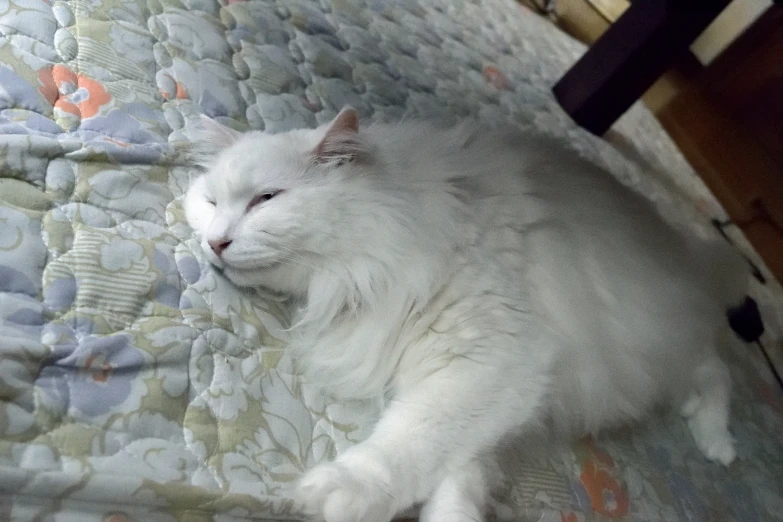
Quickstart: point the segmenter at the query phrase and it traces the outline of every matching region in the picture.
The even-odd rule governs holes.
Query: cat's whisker
[[[287,256],[283,256],[279,258],[280,262],[286,261],[290,264],[294,264],[305,267],[310,269],[314,272],[326,268],[328,269],[328,267],[318,266],[312,263],[305,260],[300,254],[292,253]]]
[[[345,263],[343,263],[335,257],[322,252],[306,249],[301,249],[303,252],[317,256],[326,258],[334,262],[336,266],[341,266]],[[304,254],[293,249],[293,248],[277,244],[275,248],[287,250],[290,254],[305,258]],[[335,274],[336,272],[332,266],[327,264],[316,266],[311,264],[306,266],[308,266],[314,270],[328,270]]]

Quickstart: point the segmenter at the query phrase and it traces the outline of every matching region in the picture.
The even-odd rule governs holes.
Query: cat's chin
[[[263,288],[279,294],[295,297],[301,297],[306,296],[310,275],[302,271],[293,270],[289,264],[281,260],[269,263],[268,265],[251,268],[242,268],[226,265],[222,270],[224,276],[237,286],[244,287]]]
[[[235,284],[239,286],[255,287],[262,286],[268,286],[268,276],[265,272],[276,267],[279,263],[273,262],[268,265],[261,266],[250,269],[246,268],[240,268],[231,266],[224,264],[221,270],[226,277]]]

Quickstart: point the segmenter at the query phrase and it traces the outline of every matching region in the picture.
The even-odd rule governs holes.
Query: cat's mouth
[[[282,264],[282,261],[278,259],[272,258],[264,260],[254,259],[252,263],[234,262],[225,259],[225,257],[219,257],[212,255],[207,257],[209,261],[217,270],[224,272],[229,269],[238,273],[245,274],[261,271],[273,268]]]
[[[253,266],[238,266],[222,261],[221,266],[216,266],[223,271],[230,270],[242,274],[247,274],[277,267],[281,265],[283,261],[275,260],[269,260],[267,261],[254,263]]]

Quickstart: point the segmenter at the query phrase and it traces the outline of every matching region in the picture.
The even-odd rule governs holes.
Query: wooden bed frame
[[[602,135],[665,71],[676,57],[686,51],[688,47],[721,12],[731,0],[635,0],[619,19],[604,33],[554,87],[554,94],[564,109],[578,124],[595,134]]]

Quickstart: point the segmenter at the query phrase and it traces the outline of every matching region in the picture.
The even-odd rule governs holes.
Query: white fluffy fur
[[[425,501],[422,517],[429,522],[481,520],[491,479],[485,456],[507,435],[546,427],[566,434],[581,434],[639,418],[663,401],[681,406],[698,445],[708,457],[728,465],[735,456],[727,425],[730,378],[715,349],[724,332],[725,307],[740,300],[747,278],[741,262],[724,245],[687,238],[667,226],[646,201],[626,189],[606,173],[546,139],[513,131],[483,130],[467,124],[446,131],[420,122],[352,129],[349,108],[340,124],[273,135],[256,132],[238,135],[204,121],[201,148],[216,147],[206,175],[195,180],[184,201],[187,217],[212,259],[237,285],[266,287],[290,296],[295,306],[292,348],[307,376],[337,397],[358,398],[389,394],[387,407],[371,438],[305,475],[298,488],[315,517],[332,522],[384,522],[401,510]],[[209,251],[208,239],[232,239],[220,260]],[[275,198],[246,211],[254,195],[283,189]],[[318,157],[325,140],[331,145],[329,157]]]

